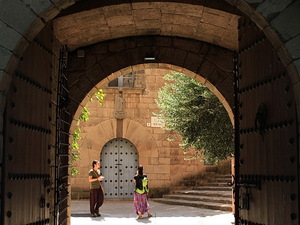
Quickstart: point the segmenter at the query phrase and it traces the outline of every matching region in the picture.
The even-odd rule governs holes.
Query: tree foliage
[[[156,102],[160,111],[157,115],[165,121],[165,129],[174,131],[182,137],[181,148],[187,151],[192,147],[196,150],[195,155],[199,155],[203,156],[205,161],[215,163],[228,157],[233,153],[233,128],[227,113],[225,109],[216,96],[205,86],[196,80],[181,73],[175,72],[163,76],[166,81],[167,81],[158,93],[158,98]]]

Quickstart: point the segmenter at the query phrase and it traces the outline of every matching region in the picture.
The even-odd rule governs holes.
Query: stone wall
[[[165,130],[159,127],[151,127],[151,117],[154,117],[153,112],[159,112],[155,101],[159,88],[164,85],[163,75],[172,71],[160,69],[144,69],[144,77],[137,80],[143,81],[139,88],[102,88],[106,94],[102,107],[97,101],[87,102],[86,106],[90,113],[90,119],[86,122],[81,122],[80,126],[82,139],[79,141],[80,147],[80,160],[73,164],[80,174],[71,179],[72,194],[73,198],[82,198],[87,197],[87,193],[89,189],[89,184],[87,174],[91,166],[92,160],[99,159],[101,150],[106,143],[114,138],[121,137],[130,141],[136,146],[139,157],[139,164],[144,165],[144,171],[148,174],[152,188],[161,189],[168,189],[173,183],[179,183],[183,178],[194,176],[205,171],[207,167],[199,160],[184,160],[193,154],[193,151],[186,155],[183,154],[183,150],[179,147],[180,140],[169,142],[166,137],[177,137],[174,133]],[[115,100],[116,96],[122,96],[125,102],[125,118],[123,119],[121,129],[115,117]],[[210,170],[212,166],[207,166]]]

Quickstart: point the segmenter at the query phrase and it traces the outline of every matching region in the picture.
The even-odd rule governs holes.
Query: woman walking
[[[148,184],[147,175],[143,173],[143,166],[141,165],[139,165],[137,172],[137,173],[134,177],[135,186],[134,197],[134,210],[138,217],[137,219],[142,219],[143,217],[142,215],[147,212],[148,216],[148,217],[152,217],[151,213],[150,212],[150,207],[148,201],[148,197],[149,191]]]

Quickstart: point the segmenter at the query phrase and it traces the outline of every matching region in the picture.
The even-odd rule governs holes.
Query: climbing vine
[[[89,117],[90,113],[87,107],[83,107],[81,114],[80,114],[78,119],[76,121],[76,125],[74,129],[74,131],[72,135],[71,146],[72,153],[71,154],[71,176],[74,176],[80,173],[79,172],[76,168],[75,170],[74,165],[73,167],[75,161],[80,159],[79,155],[80,149],[78,142],[81,138],[80,134],[81,132],[81,130],[79,126],[80,124],[80,122],[85,122],[89,120]],[[89,101],[93,101],[95,100],[99,102],[100,106],[104,105],[103,104],[103,102],[102,102],[105,96],[102,89],[99,89],[89,100]]]

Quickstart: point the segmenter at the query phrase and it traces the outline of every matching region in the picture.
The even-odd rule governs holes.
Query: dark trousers
[[[104,196],[103,193],[102,188],[98,188],[100,189],[90,189],[90,211],[92,214],[95,213],[99,212],[100,205],[101,207],[102,205],[104,200]]]

